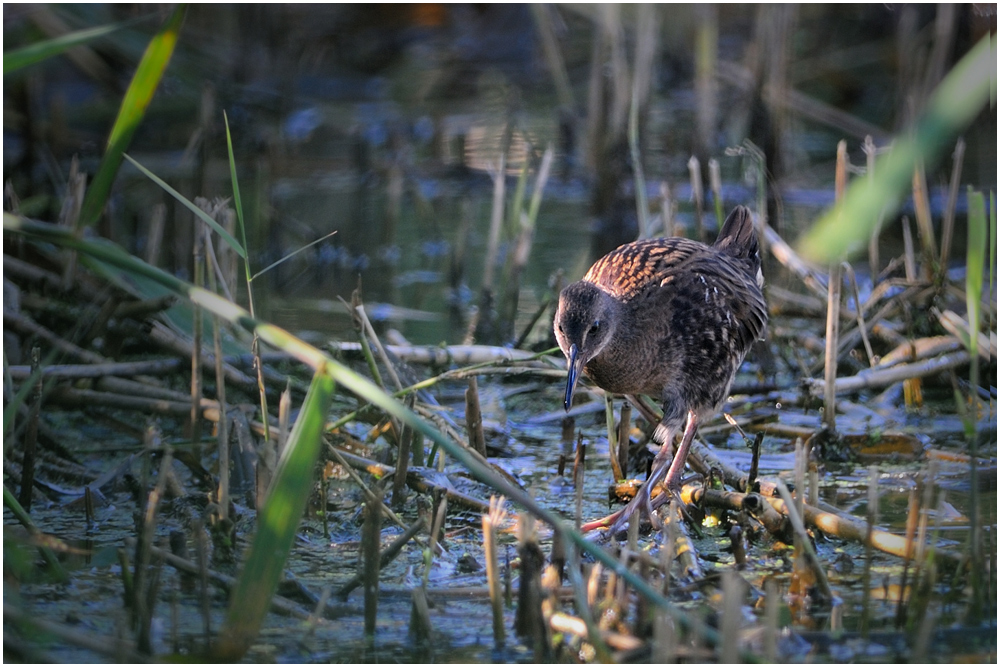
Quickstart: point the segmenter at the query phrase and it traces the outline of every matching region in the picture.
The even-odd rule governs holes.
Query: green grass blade
[[[987,240],[987,226],[984,195],[973,190],[970,185],[968,192],[968,226],[966,284],[967,316],[970,328],[969,352],[974,365],[976,361],[983,280],[985,270],[984,259]]]
[[[921,159],[929,165],[935,162],[959,132],[969,124],[988,102],[996,102],[996,37],[986,36],[962,58],[940,84],[930,99],[922,116],[912,133],[896,138],[890,151],[878,161],[873,179],[855,179],[841,202],[826,213],[798,242],[799,249],[807,259],[824,264],[843,256],[868,239],[881,214],[890,215],[898,208],[904,194],[911,185],[914,168]]]
[[[988,245],[989,251],[989,261],[988,266],[989,278],[987,283],[990,290],[990,296],[989,303],[995,304],[992,291],[994,283],[996,266],[997,236],[997,224],[995,192],[991,190],[989,203],[990,237]]]
[[[316,463],[322,444],[322,435],[335,387],[333,379],[321,368],[316,372],[279,463],[265,505],[260,511],[258,527],[245,564],[231,598],[229,611],[215,648],[215,657],[228,661],[240,659],[256,638],[280,579],[313,486]]]
[[[81,30],[26,46],[4,54],[3,59],[3,73],[6,75],[60,54],[67,50],[94,40],[112,33],[134,22],[125,22]]]
[[[123,155],[142,120],[172,56],[187,5],[182,4],[177,6],[162,28],[149,43],[122,101],[116,120],[111,131],[105,153],[92,182],[85,195],[80,214],[80,224],[85,227],[95,224],[102,212],[123,159]]]
[[[190,201],[153,173],[127,154],[122,156],[153,181],[212,228],[241,258],[246,259],[246,252],[236,239],[203,210]]]
[[[247,247],[246,234],[246,230],[242,206],[242,201],[238,181],[232,141],[227,115],[224,111],[224,120],[226,131],[228,154],[233,193],[233,202],[240,228],[242,243],[244,248]],[[244,262],[248,287],[252,279],[252,272],[248,261]],[[253,312],[252,297],[251,299],[251,312]],[[242,255],[246,259],[246,255]]]

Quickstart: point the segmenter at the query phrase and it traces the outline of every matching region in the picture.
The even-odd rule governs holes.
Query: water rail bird
[[[698,424],[717,413],[748,350],[764,333],[767,320],[758,243],[749,209],[739,206],[728,216],[713,246],[683,238],[660,238],[636,241],[621,246],[596,262],[582,279],[562,290],[554,323],[555,336],[569,363],[564,405],[568,412],[581,372],[606,391],[625,395],[646,394],[662,400],[664,413],[652,437],[660,446],[645,486],[622,512],[611,533],[618,532],[639,505],[650,510],[650,492],[663,476],[666,488],[676,496],[684,466]],[[668,468],[674,437],[683,426],[682,440]]]

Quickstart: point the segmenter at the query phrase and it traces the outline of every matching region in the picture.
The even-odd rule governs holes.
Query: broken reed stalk
[[[732,570],[727,570],[723,572],[722,585],[722,602],[723,606],[720,633],[723,639],[720,654],[720,662],[726,664],[736,664],[739,660],[739,642],[742,611],[741,599],[743,595],[744,583],[736,572]]]
[[[227,417],[226,386],[220,328],[222,320],[213,312],[212,317],[214,351],[215,355],[216,396],[219,406],[220,417],[217,423],[219,474],[219,485],[217,495],[219,518],[224,521],[228,519],[229,491],[230,479],[229,422]],[[204,236],[204,242],[207,249],[206,258],[217,268],[219,263],[212,249],[210,227],[202,222],[196,220],[196,225]],[[208,274],[209,289],[218,294],[218,283],[215,271],[209,269]]]
[[[816,577],[817,583],[826,603],[829,604],[834,598],[833,593],[823,567],[812,547],[802,519],[784,482],[779,479],[777,483],[777,487],[802,548],[808,562]]]
[[[393,477],[392,505],[397,508],[402,507],[406,492],[406,478],[411,456],[411,446],[413,439],[413,429],[408,425],[403,425],[397,455],[396,471]],[[407,408],[412,410],[415,402],[415,395],[411,394],[406,399]]]
[[[836,261],[830,265],[827,301],[826,346],[825,363],[825,387],[823,423],[832,436],[836,432],[836,397],[835,386],[837,371],[837,358],[839,331],[841,291],[842,284],[840,262]],[[842,201],[847,185],[848,158],[846,141],[841,140],[838,144],[835,179],[836,201]]]
[[[661,209],[662,235],[665,237],[671,237],[675,235],[674,221],[673,214],[674,203],[671,197],[669,184],[664,180],[660,185]]]
[[[518,636],[526,638],[529,646],[533,648],[535,658],[540,660],[544,656],[546,649],[546,627],[542,614],[542,599],[541,576],[544,563],[544,556],[538,544],[533,517],[529,513],[521,512],[518,517],[518,552],[521,564],[520,570],[518,599],[515,616],[515,631]]]
[[[487,455],[477,381],[475,376],[468,378],[468,386],[465,392],[465,416],[467,435],[471,447],[483,457]]]
[[[695,239],[703,243],[705,239],[703,216],[703,204],[704,198],[700,162],[696,156],[691,156],[688,162],[688,168],[691,182],[692,196],[695,207]]]
[[[499,651],[504,647],[505,637],[503,606],[497,545],[497,531],[506,519],[505,499],[502,497],[490,496],[490,511],[482,517],[483,534],[487,579],[492,615],[492,624],[495,650]]]
[[[373,641],[376,628],[378,601],[378,591],[380,564],[380,550],[381,520],[382,516],[380,490],[376,488],[373,494],[368,494],[364,510],[364,520],[361,533],[361,554],[363,565],[364,613],[364,634]]]
[[[33,346],[31,352],[31,377],[37,378],[31,391],[31,399],[28,418],[24,433],[22,457],[21,483],[19,499],[19,503],[25,512],[30,512],[34,482],[35,464],[43,384],[43,375],[39,370],[41,362],[39,346]]]

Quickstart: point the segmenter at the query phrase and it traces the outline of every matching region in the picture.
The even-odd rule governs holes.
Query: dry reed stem
[[[782,481],[778,480],[777,486],[794,529],[805,555],[814,574],[821,593],[828,604],[834,599],[834,595],[821,562],[813,549],[800,514],[795,508],[795,504],[802,504],[801,501],[794,504],[790,493]]]
[[[409,425],[403,425],[397,455],[396,471],[393,477],[392,502],[394,507],[401,508],[405,499],[406,479],[411,457],[411,447],[414,431]],[[413,411],[415,396],[411,394],[407,398],[406,402],[407,408]]]
[[[923,163],[919,161],[913,173],[913,196],[916,222],[923,252],[924,275],[927,280],[931,280],[933,276],[932,262],[939,256],[934,235],[931,211],[927,190],[926,178]]]
[[[673,213],[674,213],[674,203],[671,197],[669,184],[664,180],[660,185],[662,235],[666,237],[671,237],[675,235],[675,229]]]
[[[364,509],[364,521],[362,526],[360,543],[361,559],[363,564],[362,579],[364,591],[364,631],[367,636],[374,636],[376,628],[378,601],[378,590],[380,566],[380,548],[382,505],[380,490],[376,489],[373,495],[368,493]]]
[[[837,378],[834,387],[834,394],[840,394],[860,391],[864,389],[883,387],[912,378],[919,378],[933,375],[968,364],[971,360],[966,350],[960,350],[917,363],[901,364],[885,369],[866,369],[852,376]],[[805,377],[804,382],[812,391],[813,395],[820,395],[825,388],[823,381]]]
[[[504,646],[505,638],[503,607],[498,556],[497,531],[506,519],[505,498],[501,497],[491,496],[489,512],[482,517],[484,549],[486,563],[487,579],[492,616],[492,624],[495,649],[500,650]]]
[[[701,242],[705,242],[705,234],[703,218],[703,197],[704,199],[700,162],[696,156],[691,156],[687,164],[691,183],[692,197],[694,202],[695,212],[695,239]]]
[[[32,503],[32,497],[34,486],[34,479],[36,450],[39,428],[40,411],[43,392],[43,379],[41,374],[39,373],[31,394],[31,399],[24,437],[22,455],[21,485],[18,501],[25,512],[30,512]],[[31,351],[31,375],[33,376],[37,373],[41,360],[41,349],[35,345]]]
[[[468,386],[465,393],[466,412],[465,417],[467,434],[471,448],[479,453],[484,459],[487,455],[483,425],[483,421],[480,404],[478,386],[475,375],[468,379]]]
[[[739,646],[743,593],[746,585],[734,570],[727,570],[723,572],[722,585],[722,601],[723,605],[720,632],[723,639],[720,649],[720,662],[727,664],[734,664],[739,662]]]

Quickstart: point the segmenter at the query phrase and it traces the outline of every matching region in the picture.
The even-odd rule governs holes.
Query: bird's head
[[[567,358],[568,372],[564,403],[567,412],[571,406],[575,387],[584,366],[601,352],[612,338],[617,321],[615,299],[592,283],[585,281],[579,281],[568,286],[561,292],[554,322],[554,333],[561,349]]]

